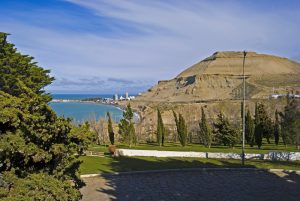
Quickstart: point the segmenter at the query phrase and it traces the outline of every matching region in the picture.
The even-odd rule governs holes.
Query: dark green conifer
[[[230,124],[228,119],[221,113],[220,113],[217,120],[214,124],[215,130],[214,132],[216,133],[217,140],[225,146],[234,147],[235,144],[239,142],[240,138],[238,130],[236,129],[231,125]]]
[[[161,113],[159,109],[157,109],[157,142],[159,146],[164,145],[164,139],[165,131],[166,129],[164,128],[163,121],[161,115]]]
[[[178,136],[180,142],[182,146],[185,146],[187,142],[187,137],[188,133],[187,126],[183,117],[180,113],[178,118],[177,115],[173,110],[173,113],[176,125]]]
[[[132,144],[132,143],[136,143],[135,129],[134,127],[133,116],[133,112],[130,104],[128,104],[125,111],[123,113],[123,119],[120,120],[119,127],[119,133],[122,137],[124,142],[128,144],[131,148]]]
[[[279,114],[277,110],[275,112],[275,117],[274,132],[275,144],[278,145],[279,143],[280,129]]]
[[[200,132],[199,130],[200,139],[206,147],[210,148],[212,141],[212,130],[210,126],[207,122],[206,119],[206,115],[205,115],[203,107],[201,107],[201,119],[199,123]]]
[[[114,145],[114,133],[112,125],[112,121],[111,117],[110,112],[107,112],[108,120],[108,130],[109,138],[111,145]]]
[[[255,142],[254,133],[255,126],[254,128],[254,122],[252,118],[249,110],[248,109],[245,119],[245,138],[247,143],[248,143],[252,148]]]
[[[80,163],[77,159],[80,154],[86,149],[87,143],[91,135],[88,124],[83,124],[80,126],[74,126],[70,124],[71,120],[58,117],[48,104],[51,99],[50,95],[45,93],[44,88],[55,79],[49,75],[50,70],[45,70],[37,65],[31,56],[20,54],[12,43],[7,42],[7,34],[0,32],[0,144],[0,200],[58,200],[80,200],[80,193],[78,189],[82,183],[78,176],[78,168]]]

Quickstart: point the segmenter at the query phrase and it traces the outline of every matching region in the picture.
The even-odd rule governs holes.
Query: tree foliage
[[[274,127],[273,123],[271,119],[268,115],[265,108],[265,105],[261,103],[257,103],[255,107],[255,141],[259,148],[262,146],[262,140],[264,136],[266,138],[268,143],[270,144],[270,138],[274,137],[273,136],[274,131]]]
[[[180,113],[178,118],[177,115],[173,110],[173,113],[176,125],[178,137],[180,142],[182,146],[185,146],[187,142],[187,134],[188,136],[187,124],[186,124],[184,119],[182,115]]]
[[[210,147],[212,143],[212,130],[210,126],[207,122],[205,113],[203,108],[201,108],[201,119],[199,123],[199,129],[200,127],[199,135],[200,139],[206,147],[210,148]]]
[[[263,106],[259,105],[256,103],[255,106],[255,129],[254,133],[255,137],[255,142],[259,149],[260,147],[261,149],[262,144],[263,132],[263,124],[261,122],[260,114],[259,110],[261,110],[258,108]]]
[[[108,130],[109,138],[111,145],[114,145],[114,133],[112,125],[112,121],[111,116],[109,112],[107,112],[108,120]]]
[[[160,110],[158,108],[157,111],[157,142],[159,146],[164,145],[164,139],[166,130],[164,126]]]
[[[255,129],[254,125],[254,121],[251,116],[250,112],[248,109],[245,119],[245,138],[247,143],[252,147],[254,146],[255,142],[254,129]]]
[[[123,119],[120,120],[119,127],[119,133],[122,137],[124,142],[128,144],[131,148],[131,144],[136,143],[136,138],[134,125],[133,118],[133,112],[131,108],[130,104],[128,104],[125,111],[123,113]]]
[[[0,32],[0,138],[0,172],[4,181],[9,181],[8,185],[0,185],[0,192],[6,192],[0,195],[0,200],[27,200],[20,197],[26,194],[17,192],[27,192],[29,196],[36,189],[29,187],[36,182],[41,186],[47,186],[48,191],[42,189],[39,195],[44,194],[45,197],[48,192],[52,192],[54,197],[62,196],[61,200],[79,200],[80,194],[76,188],[80,187],[81,183],[77,172],[79,164],[76,154],[80,154],[86,145],[85,143],[88,133],[88,125],[83,125],[78,128],[74,128],[70,123],[70,119],[58,118],[47,103],[52,99],[50,95],[45,93],[43,89],[55,79],[49,76],[49,71],[40,67],[33,61],[33,57],[19,53],[12,43],[7,42],[7,34]],[[62,193],[54,189],[60,186],[67,189]],[[70,180],[74,181],[74,188],[70,183],[65,183]]]
[[[217,120],[214,124],[216,136],[224,146],[234,147],[234,145],[240,141],[239,131],[232,126],[231,124],[230,126],[229,120],[221,113],[220,113]]]
[[[278,145],[279,143],[279,138],[281,134],[280,134],[281,132],[279,118],[279,114],[277,110],[275,112],[275,117],[274,128],[274,132],[275,144]]]
[[[299,100],[293,99],[289,99],[288,97],[287,102],[287,104],[284,109],[284,110],[285,111],[280,113],[281,120],[282,136],[283,142],[286,144],[292,144],[296,145],[299,150],[300,146],[300,105]]]

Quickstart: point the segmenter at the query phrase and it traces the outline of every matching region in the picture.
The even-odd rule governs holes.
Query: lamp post
[[[242,136],[242,165],[246,164],[245,163],[245,60],[247,52],[245,50],[243,53],[243,104],[242,111],[243,109],[242,114],[242,127],[243,131]]]

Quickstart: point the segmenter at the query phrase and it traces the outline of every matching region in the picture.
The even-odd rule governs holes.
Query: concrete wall
[[[233,153],[224,153],[202,152],[197,152],[189,151],[191,152],[185,151],[187,152],[173,151],[166,151],[148,150],[144,150],[124,149],[119,149],[116,151],[116,155],[121,156],[143,156],[164,157],[186,157],[207,158],[213,158],[234,159],[241,159],[241,154]],[[245,158],[248,159],[275,160],[292,161],[300,161],[300,152],[270,152],[266,154],[245,154]]]

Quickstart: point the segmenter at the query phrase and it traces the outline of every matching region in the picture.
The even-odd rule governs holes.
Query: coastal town
[[[121,101],[128,101],[133,100],[137,97],[133,95],[129,95],[129,94],[127,91],[124,96],[122,95],[120,95],[120,98],[118,94],[115,94],[111,97],[113,98],[103,97],[95,97],[91,98],[75,99],[53,99],[52,102],[90,102],[104,104],[116,105]]]

